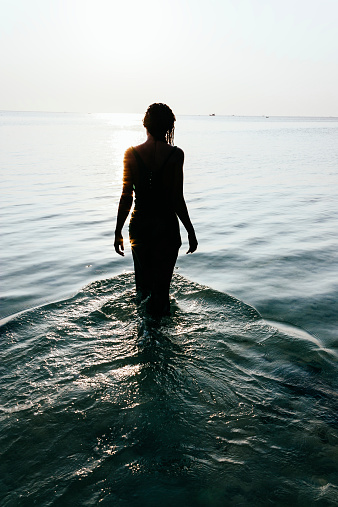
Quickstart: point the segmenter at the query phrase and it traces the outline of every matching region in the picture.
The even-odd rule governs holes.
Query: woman
[[[133,193],[135,193],[135,205],[129,225],[129,232],[135,270],[136,289],[140,300],[147,299],[147,311],[155,316],[169,314],[169,288],[181,240],[177,215],[188,232],[189,248],[188,253],[194,253],[198,244],[193,226],[190,220],[183,194],[183,170],[184,152],[173,145],[175,116],[167,105],[160,103],[150,105],[142,121],[147,133],[147,140],[138,146],[129,148],[125,153],[124,163],[123,187],[118,210],[114,247],[117,253],[124,256],[122,229],[133,202]]]

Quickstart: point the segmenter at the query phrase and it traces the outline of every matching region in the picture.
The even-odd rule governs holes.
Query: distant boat
[[[211,113],[213,114],[209,114],[209,116],[215,116],[215,113]]]

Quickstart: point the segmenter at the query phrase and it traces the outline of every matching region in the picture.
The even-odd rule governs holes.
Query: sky
[[[0,0],[0,110],[143,113],[151,102],[165,102],[178,114],[338,116],[338,0],[78,0]]]

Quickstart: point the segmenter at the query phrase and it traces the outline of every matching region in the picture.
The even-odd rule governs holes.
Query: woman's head
[[[174,141],[174,124],[176,119],[172,111],[166,104],[160,103],[154,103],[148,107],[143,120],[143,125],[147,130],[155,139],[159,140],[164,141],[172,145]]]

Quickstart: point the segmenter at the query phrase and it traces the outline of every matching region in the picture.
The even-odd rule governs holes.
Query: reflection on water
[[[337,506],[337,256],[337,119],[178,117],[174,141],[185,150],[185,192],[199,241],[198,253],[186,257],[183,244],[173,285],[172,317],[153,322],[135,305],[131,255],[128,246],[123,259],[113,254],[113,227],[121,186],[123,151],[145,139],[140,116],[37,113],[3,113],[0,118],[3,174],[1,207],[3,244],[2,252],[1,317],[28,310],[2,323],[0,356],[1,418],[0,503],[6,505],[39,505],[202,506]]]
[[[1,327],[3,346],[1,354],[3,395],[1,432],[2,454],[0,470],[3,483],[2,496],[5,505],[51,504],[104,505],[173,505],[203,506],[226,505],[333,505],[337,497],[336,473],[337,419],[337,367],[335,354],[315,338],[299,329],[266,323],[255,309],[228,295],[194,283],[176,274],[173,284],[173,315],[158,321],[149,318],[135,304],[132,275],[128,274],[92,283],[69,300],[41,307],[17,317]]]

